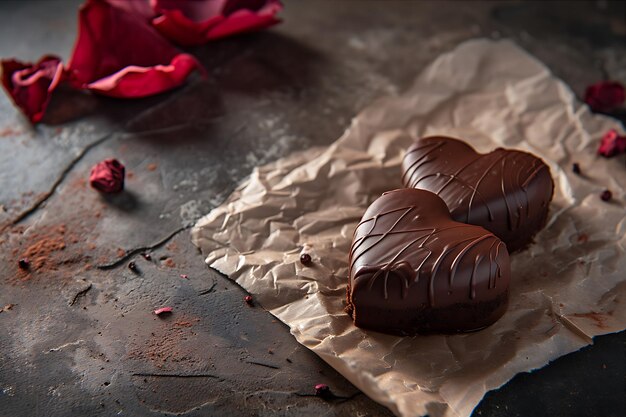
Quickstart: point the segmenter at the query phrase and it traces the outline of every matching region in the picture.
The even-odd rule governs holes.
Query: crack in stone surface
[[[84,296],[92,287],[92,283],[91,282],[87,283],[86,283],[85,287],[76,292],[72,299],[72,300],[67,304],[71,306],[75,304],[79,297]]]
[[[137,377],[147,377],[180,378],[211,378],[218,379],[223,380],[218,376],[210,374],[180,374],[176,373],[172,374],[158,373],[133,373],[132,376]]]
[[[275,365],[260,362],[252,361],[246,361],[246,363],[261,366],[266,367],[272,369],[280,369],[280,367]]]
[[[70,161],[53,183],[49,190],[45,192],[29,207],[23,211],[14,218],[5,223],[0,229],[0,233],[4,231],[7,227],[13,226],[24,220],[39,209],[55,192],[57,188],[61,185],[67,176],[71,171],[84,157],[89,151],[115,136],[115,132],[110,132],[99,139],[91,143],[81,150],[75,158]]]
[[[192,226],[185,226],[177,229],[162,239],[151,245],[143,246],[135,248],[130,250],[123,256],[109,263],[97,265],[96,268],[102,270],[109,270],[117,267],[123,263],[130,258],[140,253],[156,249],[162,246],[167,243],[173,238],[181,232],[190,228]]]

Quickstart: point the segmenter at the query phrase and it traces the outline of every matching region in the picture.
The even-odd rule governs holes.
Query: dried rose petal
[[[186,274],[180,274],[180,278],[184,279],[188,279],[188,275]]]
[[[626,99],[626,95],[624,86],[621,83],[613,81],[602,81],[587,87],[585,94],[585,101],[593,111],[602,112],[608,112],[620,106]]]
[[[153,26],[164,36],[180,45],[199,45],[211,40],[245,32],[260,30],[280,22],[275,16],[282,8],[280,0],[161,0],[153,0],[154,11],[160,15],[152,20]]]
[[[30,262],[28,258],[23,258],[18,261],[18,265],[20,269],[26,270],[30,268]]]
[[[154,314],[158,316],[162,314],[171,313],[172,313],[173,309],[172,307],[166,306],[168,307],[164,307],[154,310]]]
[[[81,8],[79,14],[79,33],[68,68],[72,83],[79,88],[85,88],[104,95],[123,98],[132,98],[143,97],[161,93],[181,85],[194,70],[204,71],[194,57],[180,52],[152,28],[141,16],[141,12],[135,13],[125,8],[115,7],[116,2],[110,3],[104,0],[88,0]]]
[[[324,384],[318,384],[314,386],[316,395],[321,396],[328,395],[330,391],[330,389],[328,385]]]
[[[600,196],[601,200],[605,201],[606,202],[610,201],[612,198],[612,193],[611,191],[607,189],[602,192]]]
[[[36,64],[25,63],[12,59],[0,61],[2,76],[2,83],[5,89],[14,102],[33,123],[41,121],[51,98],[51,94],[57,87],[63,76],[63,66],[59,57],[49,55],[42,57]]]
[[[90,185],[97,190],[104,193],[116,193],[123,190],[124,186],[125,166],[115,159],[108,159],[98,163],[92,168],[90,176]]]
[[[597,152],[598,154],[608,158],[617,155],[617,154],[626,152],[626,136],[620,136],[615,129],[611,129],[603,136],[599,147]]]

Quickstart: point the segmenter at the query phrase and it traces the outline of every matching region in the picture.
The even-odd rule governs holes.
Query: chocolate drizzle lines
[[[389,283],[391,279],[400,279],[403,299],[407,296],[411,285],[417,283],[421,273],[429,277],[428,288],[428,301],[431,307],[437,304],[435,284],[440,267],[448,256],[453,256],[447,275],[449,292],[452,290],[457,269],[471,250],[482,242],[491,241],[488,250],[490,264],[488,289],[495,288],[497,278],[501,275],[497,260],[502,242],[490,233],[481,233],[477,227],[449,221],[446,226],[440,228],[434,227],[420,228],[415,222],[421,221],[418,206],[408,205],[381,212],[363,220],[358,224],[350,253],[350,274],[356,282],[363,279],[367,280],[366,286],[370,292],[379,278],[383,280],[383,299],[389,299]],[[408,239],[396,239],[386,245],[382,251],[381,263],[363,265],[353,272],[356,262],[367,253],[385,243],[385,239],[390,239],[398,235],[408,235]],[[441,233],[457,229],[469,229],[478,230],[471,234],[457,232],[456,234],[462,237],[447,244],[443,249],[435,249],[438,253],[437,258],[430,262],[433,252],[433,245],[440,245],[437,239],[443,239]],[[475,275],[483,256],[476,255],[473,261],[469,299],[475,298],[476,288]],[[493,272],[491,266],[494,262],[498,265]],[[361,235],[362,228],[367,228],[366,232]],[[391,225],[385,229],[383,223]],[[409,215],[415,212],[415,218]]]
[[[522,248],[532,241],[534,234],[543,227],[547,218],[548,206],[552,196],[554,186],[548,166],[538,158],[526,152],[499,148],[488,154],[480,154],[464,142],[446,137],[431,137],[418,140],[409,149],[404,157],[402,181],[405,187],[425,189],[438,195],[445,201],[454,219],[464,222],[481,226],[493,232],[504,241],[511,251]]]

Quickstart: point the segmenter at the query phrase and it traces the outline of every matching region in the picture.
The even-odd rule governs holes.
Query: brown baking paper
[[[564,83],[553,76],[545,66],[510,41],[471,40],[441,56],[422,72],[411,89],[403,95],[380,99],[360,113],[343,136],[329,147],[306,150],[257,169],[222,205],[200,220],[192,231],[193,240],[206,256],[207,264],[225,274],[249,291],[262,306],[288,325],[299,342],[315,352],[371,398],[387,406],[399,416],[469,416],[487,391],[501,386],[518,373],[539,368],[556,358],[592,343],[592,336],[620,331],[626,327],[626,217],[625,202],[626,172],[623,159],[605,159],[595,155],[602,133],[619,125],[609,118],[591,114]],[[344,311],[349,249],[353,232],[366,207],[384,191],[400,187],[400,159],[414,137],[445,134],[465,138],[482,153],[500,146],[533,152],[549,164],[556,186],[548,224],[530,248],[512,256],[512,282],[509,308],[503,318],[489,328],[469,334],[398,337],[357,329]],[[306,268],[298,261],[302,251],[311,254],[314,265]],[[603,202],[598,196],[606,187],[614,192],[613,202]],[[572,162],[579,162],[583,175],[572,174]]]

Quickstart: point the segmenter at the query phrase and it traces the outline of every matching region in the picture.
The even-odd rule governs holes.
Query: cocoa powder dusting
[[[607,328],[606,323],[607,317],[611,313],[607,314],[594,312],[589,312],[591,313],[580,313],[572,315],[575,317],[586,318],[592,320],[596,326],[600,329],[605,329]]]

